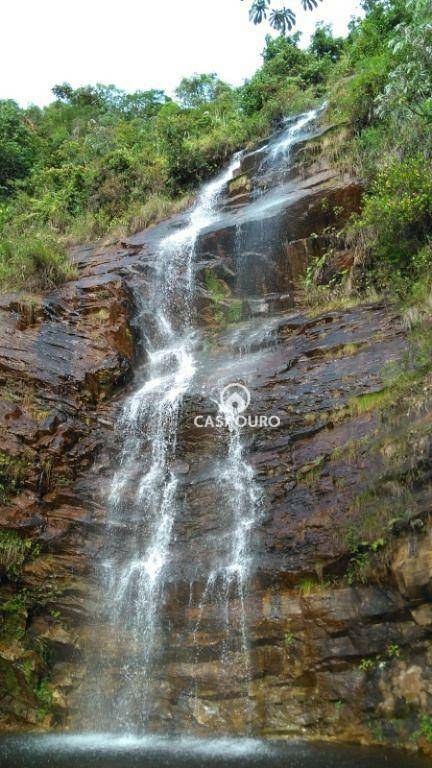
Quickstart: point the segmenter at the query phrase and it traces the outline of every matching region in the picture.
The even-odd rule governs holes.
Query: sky
[[[41,106],[52,101],[51,89],[56,83],[69,82],[74,87],[96,83],[113,84],[128,91],[160,88],[172,95],[181,78],[197,72],[215,72],[224,80],[234,85],[240,84],[260,66],[265,35],[269,31],[265,24],[255,28],[248,20],[249,0],[110,0],[2,0],[0,10],[0,20],[3,31],[0,49],[0,98],[13,98],[23,106],[33,103]],[[359,14],[359,0],[323,0],[316,12],[303,12],[299,0],[285,0],[286,5],[298,11],[298,29],[303,32],[302,41],[306,42],[316,23],[323,20],[332,23],[336,34],[345,34],[351,16]]]

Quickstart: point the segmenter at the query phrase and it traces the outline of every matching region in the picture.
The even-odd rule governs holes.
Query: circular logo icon
[[[221,393],[221,404],[223,409],[231,411],[234,414],[239,414],[245,411],[248,407],[251,401],[250,392],[245,385],[238,383],[233,383],[224,387]]]

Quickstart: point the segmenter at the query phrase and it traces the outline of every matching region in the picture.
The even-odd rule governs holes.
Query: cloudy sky
[[[248,20],[249,0],[124,0],[14,0],[2,0],[0,12],[3,39],[0,48],[0,98],[13,98],[23,105],[34,103],[42,105],[52,100],[51,89],[54,84],[67,81],[75,87],[98,82],[116,85],[127,90],[161,88],[171,94],[181,78],[197,72],[216,72],[222,79],[237,85],[253,73],[260,64],[266,30],[265,25],[254,27]],[[292,0],[288,5],[298,10],[298,25],[306,41],[317,20],[331,21],[336,33],[343,34],[352,15],[359,14],[359,0],[324,0],[317,11],[310,13],[300,12],[300,0]]]

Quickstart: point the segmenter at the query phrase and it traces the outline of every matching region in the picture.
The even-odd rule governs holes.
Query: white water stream
[[[203,187],[186,225],[161,241],[145,316],[152,318],[152,331],[142,328],[147,345],[147,362],[138,378],[136,390],[125,404],[119,425],[122,447],[109,493],[110,503],[108,538],[103,566],[103,587],[105,608],[117,642],[118,686],[110,696],[110,719],[114,715],[121,732],[145,729],[154,706],[155,693],[152,673],[158,662],[160,626],[166,584],[170,574],[173,528],[180,511],[178,498],[179,478],[176,472],[176,450],[179,419],[185,397],[190,393],[200,363],[197,333],[190,322],[194,289],[194,259],[197,240],[201,232],[218,218],[220,196],[240,164],[240,156],[235,156],[229,166],[213,181]],[[251,466],[245,458],[241,430],[231,409],[220,401],[219,412],[226,420],[226,454],[216,481],[218,496],[223,499],[225,524],[223,552],[218,562],[211,565],[202,593],[196,632],[208,602],[217,603],[224,617],[226,637],[235,629],[247,695],[250,678],[247,627],[244,603],[245,590],[251,568],[250,534],[260,515],[260,492]],[[269,146],[268,157],[272,163],[288,158],[290,149],[318,112],[314,111],[301,116]],[[233,602],[238,606],[235,618],[228,614]],[[97,711],[103,722],[104,703],[100,701]]]
[[[150,693],[148,688],[160,607],[163,600],[164,576],[169,568],[171,535],[177,512],[177,496],[178,479],[174,470],[178,420],[181,405],[195,375],[197,363],[195,355],[196,338],[190,322],[190,307],[193,290],[193,256],[198,235],[216,216],[218,198],[240,162],[237,155],[226,170],[204,187],[191,213],[187,226],[170,235],[160,244],[155,279],[151,294],[155,331],[148,350],[147,378],[126,402],[122,414],[120,428],[124,436],[119,466],[114,476],[110,492],[110,522],[113,532],[121,525],[136,527],[132,557],[125,560],[123,551],[118,551],[104,561],[105,602],[109,605],[115,624],[125,626],[135,651],[141,649],[132,661],[127,657],[122,661],[122,674],[126,681],[119,699],[119,715],[124,726],[136,718],[139,710],[142,723],[147,719]]]

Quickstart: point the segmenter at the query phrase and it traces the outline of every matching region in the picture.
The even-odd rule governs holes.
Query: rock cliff
[[[185,513],[174,525],[175,578],[170,585],[157,679],[159,698],[153,725],[161,730],[186,723],[195,733],[242,732],[250,725],[256,735],[357,740],[368,743],[426,744],[427,713],[432,699],[431,646],[432,604],[430,383],[401,397],[386,384],[389,365],[404,367],[410,344],[397,311],[382,301],[311,312],[303,301],[302,280],[311,261],[319,259],[335,279],[353,267],[353,254],[341,247],[325,258],[338,230],[361,205],[361,184],[338,170],[335,160],[345,130],[325,125],[297,145],[289,165],[268,161],[267,142],[244,154],[239,169],[226,192],[221,218],[201,234],[197,245],[195,319],[203,331],[207,358],[182,415],[177,450]],[[81,248],[74,255],[79,277],[47,296],[1,296],[0,325],[0,726],[4,729],[71,727],[87,694],[92,662],[102,644],[112,686],[116,686],[116,660],[107,625],[93,608],[98,596],[93,567],[100,550],[106,516],[105,500],[117,444],[115,421],[142,352],[136,320],[150,324],[145,299],[161,238],[184,221],[180,215],[109,249]],[[245,696],[245,679],[234,636],[231,645],[212,605],[202,605],[203,565],[216,557],[224,528],[215,487],[225,440],[215,429],[196,427],[194,416],[213,413],[210,394],[230,381],[242,381],[251,391],[253,414],[278,416],[280,428],[243,429],[247,455],[263,494],[262,514],[253,534],[254,578],[245,602],[250,642],[249,696]],[[229,611],[239,611],[234,596]]]

